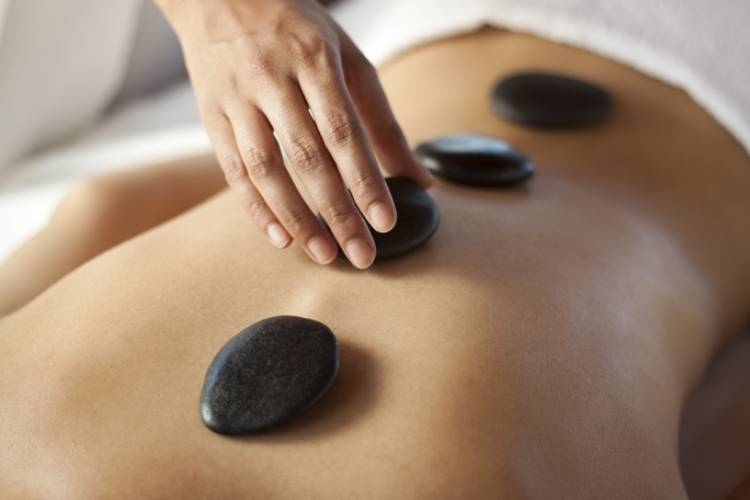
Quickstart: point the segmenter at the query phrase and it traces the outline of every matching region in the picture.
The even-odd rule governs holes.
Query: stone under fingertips
[[[546,72],[522,72],[504,78],[497,83],[492,92],[492,104],[498,115],[507,120],[527,126],[551,128],[567,128],[593,125],[602,122],[608,115],[612,106],[612,98],[605,90],[596,85],[586,81],[559,74]]]
[[[439,210],[432,197],[420,186],[409,179],[398,177],[386,178],[386,184],[390,191],[397,213],[397,220],[395,226],[389,231],[385,233],[377,232],[370,227],[376,250],[375,261],[380,261],[403,255],[412,252],[429,240],[437,230],[440,221]],[[319,219],[327,229],[328,227],[323,218],[318,214]],[[339,251],[339,258],[347,258],[343,252]]]
[[[531,177],[535,171],[533,163],[519,151],[502,141],[488,136],[477,134],[456,134],[437,138],[419,144],[415,150],[415,154],[425,167],[436,176],[452,182],[481,186],[508,186],[520,183]]]
[[[229,435],[248,434],[268,429],[298,417],[325,395],[336,379],[339,368],[339,351],[336,337],[328,327],[314,320],[292,316],[278,316],[262,320],[241,331],[224,345],[209,366],[205,379],[200,402],[200,414],[205,425],[214,432]]]

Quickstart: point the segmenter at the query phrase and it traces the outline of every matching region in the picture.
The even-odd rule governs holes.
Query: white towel
[[[335,10],[335,16],[369,58],[377,64],[413,45],[448,35],[463,32],[488,24],[533,34],[590,50],[626,64],[685,90],[735,136],[750,154],[750,0],[382,0],[349,0]]]

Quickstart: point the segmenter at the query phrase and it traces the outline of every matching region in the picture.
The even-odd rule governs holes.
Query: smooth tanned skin
[[[104,498],[443,498],[686,499],[678,464],[678,435],[682,405],[714,354],[742,331],[750,305],[750,233],[746,231],[750,202],[750,162],[740,146],[685,94],[624,67],[582,51],[525,36],[490,29],[420,47],[389,63],[380,73],[396,113],[411,142],[449,133],[473,131],[505,138],[537,161],[538,174],[526,188],[504,191],[469,188],[438,181],[432,193],[442,212],[441,227],[431,241],[416,253],[360,272],[343,263],[315,266],[298,247],[279,253],[253,230],[237,231],[244,218],[225,191],[189,212],[90,261],[0,323],[0,489],[5,497]],[[328,397],[296,423],[270,434],[229,440],[203,428],[197,409],[205,369],[228,338],[256,320],[280,313],[322,320],[339,336],[342,372]],[[492,114],[487,95],[495,78],[525,68],[557,70],[597,82],[615,95],[612,119],[598,128],[548,132],[507,125]],[[722,485],[729,492],[741,486],[740,471]]]

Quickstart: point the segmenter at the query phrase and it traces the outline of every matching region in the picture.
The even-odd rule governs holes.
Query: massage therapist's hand
[[[374,243],[360,211],[376,231],[387,232],[394,226],[397,214],[377,161],[387,174],[409,177],[427,187],[432,177],[415,161],[389,106],[373,67],[316,0],[157,0],[181,41],[202,119],[226,178],[259,229],[279,248],[287,247],[295,238],[315,261],[328,264],[338,252],[337,245],[306,204],[285,168],[278,142],[286,154],[288,167],[298,176],[351,262],[359,268],[368,268],[375,256]]]

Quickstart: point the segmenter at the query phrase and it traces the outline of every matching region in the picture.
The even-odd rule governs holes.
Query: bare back
[[[539,173],[527,187],[502,192],[439,183],[431,192],[441,209],[441,226],[431,241],[417,252],[361,273],[342,262],[329,267],[315,266],[296,248],[279,253],[259,238],[226,193],[102,255],[75,271],[19,312],[0,322],[0,423],[0,448],[14,451],[0,457],[0,492],[65,498],[150,497],[264,498],[337,497],[473,497],[664,498],[683,493],[675,453],[681,404],[711,355],[745,316],[737,297],[748,291],[750,240],[738,211],[750,209],[750,163],[737,144],[682,93],[593,55],[524,36],[489,30],[420,48],[387,65],[382,76],[407,134],[413,141],[451,132],[477,131],[505,138],[536,159]],[[197,408],[201,384],[211,358],[232,335],[257,320],[282,313],[322,320],[337,334],[341,344],[341,374],[329,395],[300,420],[275,432],[234,440],[213,434],[202,425]],[[486,97],[493,79],[514,69],[530,66],[561,70],[598,81],[614,93],[617,104],[610,122],[597,129],[554,133],[525,130],[504,123],[490,113]],[[721,175],[703,170],[709,146],[719,152]],[[487,58],[465,57],[477,50],[487,51]]]

